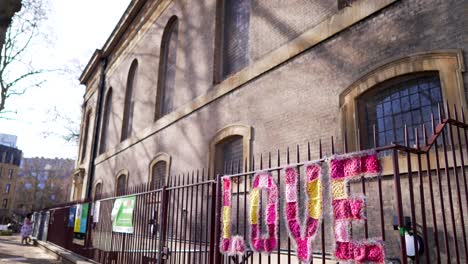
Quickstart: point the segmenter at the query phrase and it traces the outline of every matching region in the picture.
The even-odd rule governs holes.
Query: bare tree
[[[64,113],[58,110],[55,105],[51,110],[48,111],[47,118],[47,123],[53,123],[57,125],[53,127],[49,127],[46,131],[44,131],[40,134],[45,138],[52,136],[58,137],[69,143],[78,144],[80,128],[80,121],[79,117],[72,117],[70,113]]]
[[[0,115],[5,112],[6,100],[12,96],[24,94],[27,88],[34,86],[39,86],[45,81],[34,77],[47,71],[43,69],[35,69],[32,64],[32,61],[25,55],[30,47],[33,40],[41,35],[38,27],[46,18],[45,0],[23,0],[21,10],[13,16],[13,19],[4,35],[4,41],[0,53]],[[6,2],[16,2],[13,0],[6,0]]]

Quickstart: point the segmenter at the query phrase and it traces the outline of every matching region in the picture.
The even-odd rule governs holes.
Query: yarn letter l
[[[258,252],[271,253],[278,245],[277,231],[278,221],[278,189],[270,172],[260,172],[254,176],[253,185],[250,196],[250,213],[251,235],[251,245],[253,249]],[[262,235],[261,232],[261,224],[259,223],[260,207],[260,198],[262,189],[267,190],[268,194],[267,202],[267,206],[264,219],[266,223],[267,233]]]
[[[231,236],[231,179],[228,177],[223,177],[222,180],[222,197],[223,201],[222,208],[221,224],[222,228],[221,233],[222,235],[220,243],[220,249],[221,253],[231,256],[236,255],[243,255],[245,252],[245,244],[243,236]]]

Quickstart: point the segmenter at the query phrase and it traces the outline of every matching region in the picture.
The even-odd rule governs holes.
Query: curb
[[[65,264],[99,264],[99,263],[87,258],[81,256],[73,252],[56,245],[51,243],[42,241],[34,240],[34,244],[39,247],[45,250],[49,253],[57,257],[58,260]]]

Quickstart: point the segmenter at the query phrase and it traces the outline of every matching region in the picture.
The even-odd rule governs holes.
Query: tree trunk
[[[5,37],[7,30],[11,23],[12,19],[12,18],[16,12],[20,11],[22,6],[21,1],[22,0],[0,0],[0,52],[2,49],[5,41]]]

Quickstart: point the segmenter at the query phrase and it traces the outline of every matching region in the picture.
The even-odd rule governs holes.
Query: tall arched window
[[[85,125],[83,128],[83,133],[81,153],[81,162],[82,164],[84,160],[86,155],[88,142],[88,138],[90,126],[91,113],[90,109],[86,114],[85,121]]]
[[[249,32],[250,24],[251,0],[218,0],[218,4],[219,6],[217,16],[217,37],[216,58],[215,75],[218,82],[241,70],[249,64]]]
[[[137,81],[135,77],[137,74],[138,66],[138,62],[135,58],[131,64],[127,80],[127,84],[126,89],[124,105],[123,122],[122,126],[121,141],[125,140],[131,136],[133,128],[133,124],[134,106],[135,102],[133,96],[133,91]]]
[[[110,116],[110,115],[112,111],[112,86],[108,91],[106,95],[105,104],[102,123],[101,138],[99,152],[101,154],[105,152],[107,148],[107,137],[109,128]]]
[[[159,118],[171,112],[174,108],[174,95],[176,71],[177,71],[176,64],[178,40],[178,18],[174,16],[169,19],[169,21],[165,28],[162,39],[160,57],[157,93],[155,119]]]
[[[376,140],[377,146],[384,146],[394,142],[405,146],[404,127],[406,123],[409,133],[409,141],[410,145],[414,144],[414,129],[418,128],[420,138],[422,138],[421,127],[423,123],[427,128],[431,128],[431,113],[437,113],[439,104],[443,104],[441,85],[438,72],[426,72],[401,76],[390,79],[376,86],[363,94],[358,99],[359,122],[361,134],[361,144],[365,149],[373,147],[374,142],[372,142],[373,136],[374,124],[376,131]]]
[[[125,195],[127,187],[127,175],[125,174],[120,174],[117,179],[116,194],[118,196]]]

